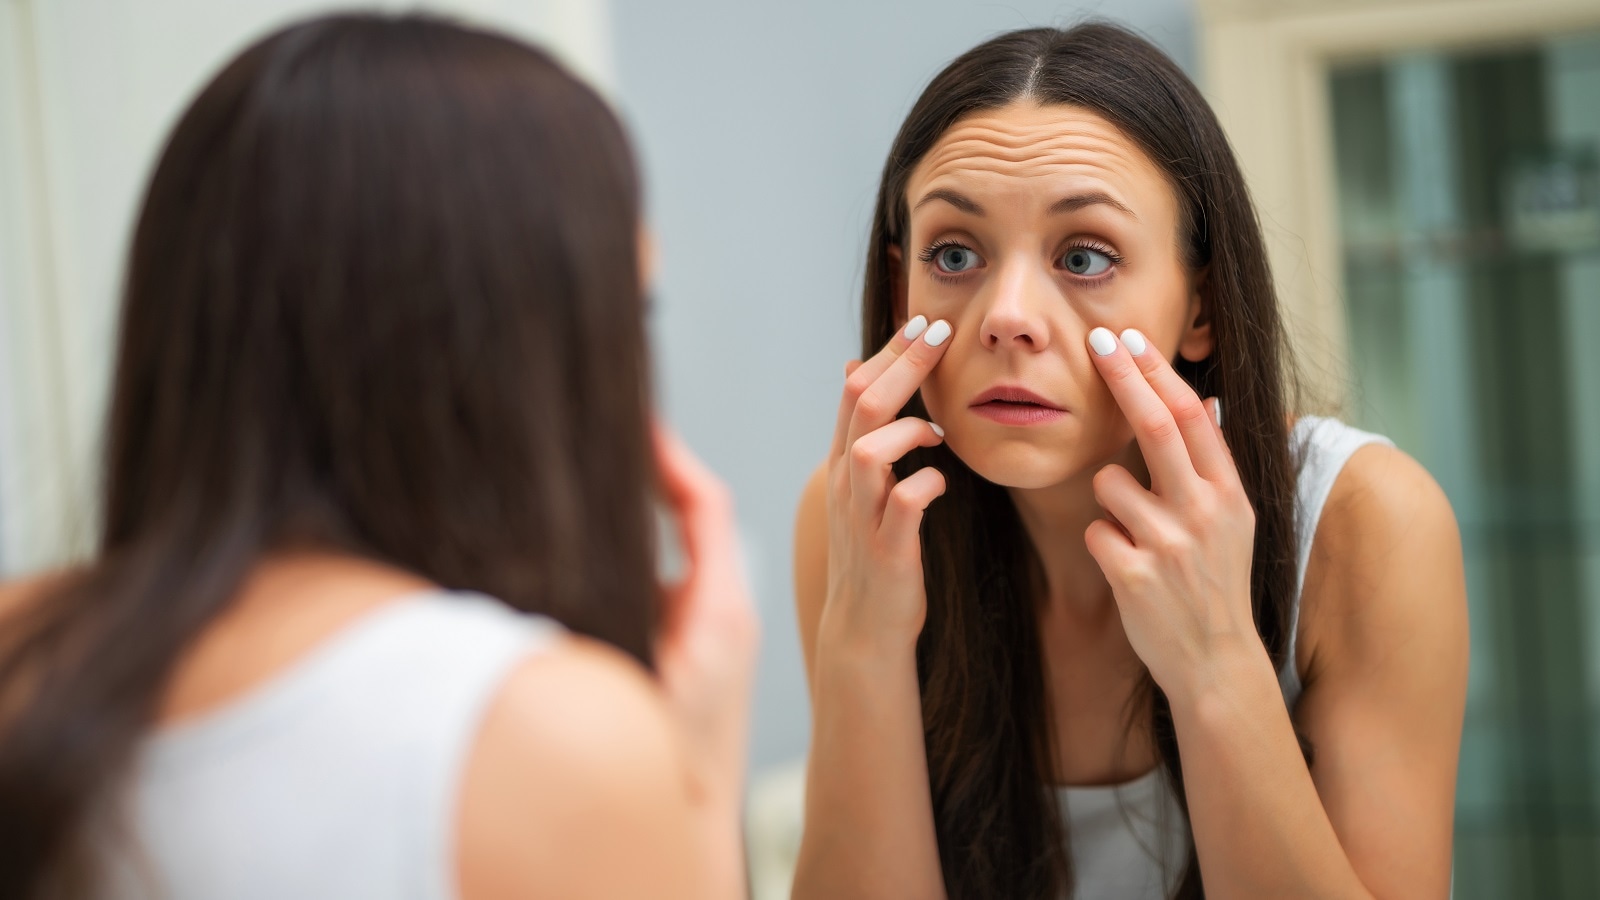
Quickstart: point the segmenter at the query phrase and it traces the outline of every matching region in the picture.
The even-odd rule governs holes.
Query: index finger
[[[658,421],[653,425],[653,438],[659,482],[663,498],[672,511],[686,563],[685,582],[696,582],[710,572],[722,571],[739,572],[740,561],[733,522],[732,498],[725,486],[688,448],[668,427]]]
[[[953,331],[948,321],[941,319],[929,327],[920,339],[912,341],[888,366],[881,374],[862,390],[855,402],[849,420],[841,452],[865,434],[892,422],[938,363],[947,349],[947,341]]]
[[[1150,353],[1142,334],[1129,330],[1121,341],[1109,329],[1095,328],[1089,336],[1095,364],[1132,427],[1155,486],[1177,487],[1201,474],[1174,410],[1151,382],[1143,365],[1131,352],[1131,346],[1141,347],[1144,357],[1159,357],[1160,353]]]
[[[1219,440],[1213,413],[1188,382],[1183,379],[1160,352],[1148,352],[1149,343],[1143,334],[1135,329],[1123,331],[1122,341],[1149,384],[1171,415],[1183,437],[1183,441],[1195,471],[1208,480],[1225,476],[1230,468],[1225,445]]]
[[[853,368],[848,368],[846,382],[836,420],[836,426],[831,446],[829,460],[838,459],[844,452],[849,425],[857,400],[876,379],[919,337],[927,330],[928,322],[924,316],[918,315],[912,319],[889,340],[879,352],[864,362],[856,362]]]

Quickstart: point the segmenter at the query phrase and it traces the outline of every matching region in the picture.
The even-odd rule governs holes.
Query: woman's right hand
[[[944,439],[938,426],[919,418],[895,418],[945,353],[952,327],[943,319],[930,325],[919,315],[891,339],[886,348],[848,373],[828,463],[828,591],[819,626],[819,646],[842,642],[870,650],[913,647],[927,616],[919,533],[925,509],[947,487],[943,474],[927,466],[900,481],[891,466],[916,447],[934,447]]]

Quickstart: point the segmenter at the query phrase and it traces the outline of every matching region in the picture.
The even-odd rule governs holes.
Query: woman
[[[796,595],[813,697],[813,746],[796,897],[1444,897],[1449,890],[1453,793],[1466,686],[1467,632],[1460,546],[1450,506],[1427,473],[1385,441],[1328,419],[1291,415],[1283,334],[1259,229],[1242,176],[1213,113],[1182,72],[1149,43],[1112,26],[1004,34],[963,55],[936,77],[913,108],[888,154],[868,249],[863,334],[866,359],[848,374],[832,451],[804,493],[797,521]]]
[[[754,636],[724,489],[670,436],[652,433],[642,310],[639,183],[623,131],[605,103],[543,53],[507,38],[418,17],[336,16],[293,26],[242,52],[196,99],[172,133],[149,188],[132,242],[108,430],[100,553],[84,568],[8,589],[0,629],[0,895],[11,897],[329,898],[734,897],[742,891],[737,815]],[[681,527],[689,574],[666,591],[655,580],[653,491],[659,488]]]

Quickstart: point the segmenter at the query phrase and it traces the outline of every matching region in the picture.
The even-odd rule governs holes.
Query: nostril
[[[1038,344],[1030,333],[1016,333],[1004,336],[994,332],[987,332],[983,338],[983,344],[990,349],[997,348],[1003,344],[1018,344],[1033,348]]]

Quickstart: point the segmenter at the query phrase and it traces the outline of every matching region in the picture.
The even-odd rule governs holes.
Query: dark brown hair
[[[914,106],[894,141],[885,165],[868,245],[863,314],[863,358],[887,343],[897,325],[891,246],[909,260],[906,186],[912,170],[952,125],[966,116],[1019,101],[1072,105],[1099,114],[1140,147],[1168,177],[1180,207],[1179,249],[1190,269],[1207,273],[1201,290],[1216,342],[1211,357],[1179,369],[1202,396],[1219,396],[1227,413],[1225,431],[1258,522],[1251,585],[1256,626],[1275,665],[1283,664],[1295,577],[1294,472],[1289,450],[1287,350],[1258,221],[1227,139],[1205,100],[1184,73],[1152,44],[1117,26],[1093,23],[1067,29],[1029,29],[1001,35],[960,56],[932,80]],[[1057,898],[1073,883],[1064,826],[1056,802],[1053,735],[1036,618],[1044,586],[1036,553],[1006,490],[984,480],[942,446],[914,452],[897,466],[899,476],[931,464],[945,473],[949,489],[926,513],[922,536],[928,615],[917,650],[929,775],[943,877],[950,898]],[[1147,674],[1148,722],[1170,783],[1187,813],[1181,763],[1168,701]],[[1203,896],[1192,844],[1178,897]],[[918,398],[901,415],[927,416]]]
[[[639,186],[627,139],[608,105],[544,53],[505,37],[419,16],[342,15],[298,23],[247,48],[195,98],[168,141],[142,203],[127,269],[104,459],[103,526],[97,560],[31,606],[0,647],[0,695],[7,700],[0,742],[0,897],[62,896],[78,873],[83,832],[129,765],[180,653],[227,606],[262,555],[299,546],[350,553],[407,569],[448,588],[481,591],[615,645],[648,666],[656,623],[648,378],[638,260]]]

